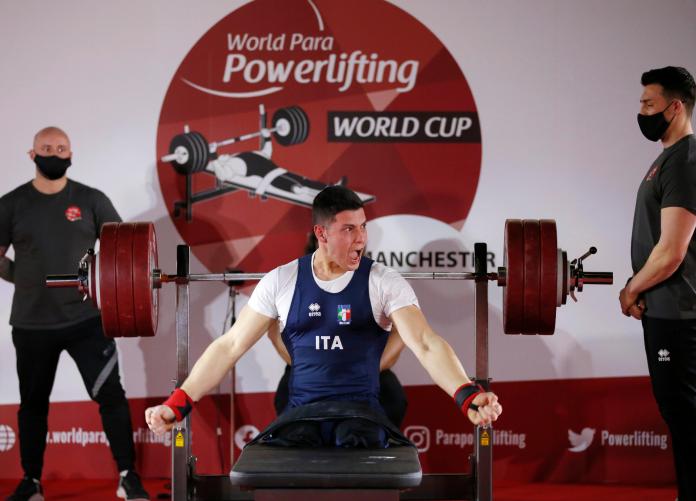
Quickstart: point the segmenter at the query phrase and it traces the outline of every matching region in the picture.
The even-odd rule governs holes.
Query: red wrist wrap
[[[475,397],[480,394],[486,391],[479,385],[474,382],[470,382],[459,387],[452,398],[464,414],[470,409],[477,411],[479,407],[472,403]]]
[[[177,387],[163,404],[171,408],[175,415],[177,421],[181,421],[191,412],[194,403],[192,399],[187,395],[185,391]]]

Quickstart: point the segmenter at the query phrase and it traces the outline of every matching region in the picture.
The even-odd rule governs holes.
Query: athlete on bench
[[[393,324],[380,360],[379,389],[379,401],[384,412],[391,423],[400,428],[405,416],[408,405],[408,401],[403,386],[391,368],[397,361],[405,346]],[[279,322],[275,322],[268,331],[268,337],[279,355],[287,364],[277,387],[274,399],[274,407],[278,416],[282,414],[289,402],[289,388],[292,360],[281,336]],[[309,232],[303,254],[312,254],[319,248],[315,232]]]
[[[194,366],[189,376],[162,405],[145,410],[146,423],[155,433],[163,433],[169,430],[190,411],[194,403],[218,384],[241,356],[262,337],[276,320],[280,322],[282,338],[292,359],[289,403],[284,413],[259,437],[264,443],[299,446],[387,447],[391,439],[403,443],[405,439],[386,418],[379,402],[379,363],[392,323],[436,384],[449,394],[473,424],[488,425],[503,412],[496,395],[472,384],[450,345],[432,330],[421,311],[412,288],[399,273],[363,257],[366,243],[366,219],[360,198],[344,186],[330,186],[317,195],[313,204],[313,230],[319,243],[318,251],[272,270],[260,281],[235,324],[226,334],[212,342]]]

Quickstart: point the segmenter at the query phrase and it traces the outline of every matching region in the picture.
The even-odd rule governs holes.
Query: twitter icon
[[[583,428],[580,433],[576,433],[569,429],[568,432],[568,437],[571,447],[567,450],[574,452],[581,452],[587,449],[591,444],[595,434],[595,429],[587,428]]]

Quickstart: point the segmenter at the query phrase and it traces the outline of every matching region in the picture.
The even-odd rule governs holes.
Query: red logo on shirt
[[[650,170],[647,175],[645,179],[645,181],[651,181],[654,177],[659,169],[660,165],[659,164],[655,164]]]
[[[66,209],[65,214],[66,218],[71,222],[77,221],[82,219],[81,212],[80,208],[77,206],[71,206]]]

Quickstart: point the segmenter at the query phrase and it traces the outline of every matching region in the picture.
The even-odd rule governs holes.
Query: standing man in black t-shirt
[[[622,312],[642,321],[646,354],[655,398],[662,416],[670,429],[680,501],[696,501],[696,237],[696,143],[691,122],[696,94],[696,83],[687,70],[679,67],[666,67],[645,72],[640,80],[644,88],[640,101],[641,107],[638,122],[643,135],[651,141],[661,141],[664,149],[649,168],[639,187],[635,209],[631,245],[631,256],[634,275],[619,295]]]
[[[121,220],[108,197],[99,191],[66,178],[66,170],[71,164],[72,153],[68,136],[58,127],[47,127],[36,134],[29,156],[36,165],[35,178],[0,198],[0,277],[15,285],[10,321],[15,349],[21,401],[18,416],[20,453],[25,476],[8,500],[43,500],[41,478],[46,441],[49,400],[61,351],[66,350],[75,361],[90,397],[98,403],[104,429],[120,473],[117,495],[128,500],[150,499],[134,469],[135,456],[129,407],[119,378],[117,349],[114,341],[103,336],[98,310],[71,289],[47,289],[43,283],[47,274],[72,268],[82,257],[85,249],[93,247],[103,223]],[[14,249],[14,263],[4,255],[11,244]]]

